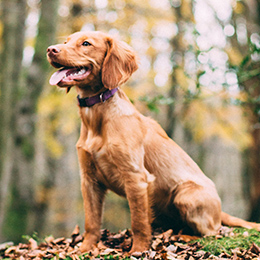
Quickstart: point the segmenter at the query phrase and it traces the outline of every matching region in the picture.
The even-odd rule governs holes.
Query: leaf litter
[[[219,232],[217,236],[211,237],[205,237],[201,239],[197,237],[179,234],[175,235],[171,229],[164,232],[154,232],[152,238],[151,246],[149,250],[142,252],[134,252],[131,256],[128,252],[131,250],[133,233],[128,229],[115,233],[111,233],[107,228],[100,231],[101,238],[99,243],[92,250],[85,254],[80,253],[79,248],[84,238],[80,233],[79,227],[77,225],[72,233],[70,238],[61,237],[56,239],[52,236],[46,237],[43,242],[39,242],[33,238],[29,238],[27,243],[21,243],[15,245],[11,242],[0,244],[0,259],[18,259],[22,260],[29,259],[33,259],[37,260],[44,259],[64,259],[68,260],[107,259],[128,259],[132,260],[139,259],[147,260],[154,259],[172,260],[179,259],[189,260],[208,259],[232,259],[236,260],[243,259],[260,259],[260,247],[257,243],[252,242],[250,248],[237,247],[233,248],[228,251],[223,249],[221,253],[217,255],[207,250],[203,241],[211,239],[214,243],[228,237],[235,236],[233,228],[223,227]],[[242,235],[246,240],[249,236],[248,231],[244,231]],[[220,245],[213,244],[214,248]],[[260,239],[258,232],[258,240]]]

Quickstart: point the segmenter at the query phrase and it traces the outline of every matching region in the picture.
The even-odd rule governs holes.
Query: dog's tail
[[[253,228],[259,231],[260,231],[260,224],[258,223],[251,222],[247,221],[244,220],[230,215],[224,212],[221,213],[221,218],[222,224],[227,226],[234,227],[242,227],[250,229],[254,229]]]

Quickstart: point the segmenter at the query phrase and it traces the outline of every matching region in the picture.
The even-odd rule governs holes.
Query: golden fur
[[[84,201],[85,219],[85,236],[81,248],[82,252],[88,251],[99,240],[102,215],[102,207],[105,195],[108,189],[128,199],[131,213],[131,222],[133,234],[133,245],[131,251],[142,251],[149,248],[151,235],[151,226],[162,226],[166,228],[172,228],[177,231],[183,229],[201,235],[215,235],[222,223],[232,226],[241,226],[260,229],[260,225],[242,220],[221,212],[221,202],[213,182],[205,176],[197,165],[164,131],[155,121],[139,113],[120,88],[113,96],[103,103],[97,104],[91,107],[79,107],[81,119],[81,131],[77,146],[78,156],[81,173],[81,188]],[[63,79],[56,85],[69,88],[75,86],[80,97],[89,97],[117,87],[126,81],[137,68],[137,58],[133,50],[126,44],[116,40],[101,32],[78,32],[69,36],[66,43],[48,47],[48,61],[55,67],[87,67],[91,72],[88,76],[69,80]]]

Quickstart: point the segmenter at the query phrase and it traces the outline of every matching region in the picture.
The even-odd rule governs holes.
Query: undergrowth
[[[224,233],[223,231],[222,235],[204,237],[190,242],[187,244],[187,248],[195,242],[197,242],[203,247],[194,248],[194,253],[199,249],[214,255],[218,256],[223,253],[231,256],[235,254],[239,251],[241,252],[245,252],[245,250],[249,250],[249,252],[256,248],[259,255],[260,249],[257,247],[260,247],[260,234],[257,230],[251,229],[251,230],[243,228],[230,228]],[[118,259],[128,260],[132,259],[126,256],[108,255],[99,255],[94,259],[102,259],[107,260]],[[78,257],[78,259],[83,260],[88,260],[93,258],[93,255],[89,254],[85,254]],[[31,238],[36,239],[38,243],[42,240],[38,238],[36,233],[31,236],[24,236],[25,239],[29,239]],[[69,260],[73,260],[74,258],[68,256],[62,259]],[[60,259],[58,255],[57,255],[52,258],[47,258],[55,260]],[[6,260],[11,258],[1,258],[0,254],[0,259],[4,259]],[[254,247],[251,246],[254,245]]]
[[[234,228],[232,232],[226,236],[221,237],[215,236],[204,237],[197,240],[203,247],[203,250],[211,253],[212,254],[217,256],[224,252],[228,254],[232,254],[232,250],[239,248],[248,250],[252,245],[254,243],[259,246],[260,246],[260,232],[254,229],[236,228]]]

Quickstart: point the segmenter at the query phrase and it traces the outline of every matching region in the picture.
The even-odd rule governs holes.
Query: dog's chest
[[[120,172],[114,161],[111,157],[109,150],[106,144],[104,144],[102,138],[98,136],[93,135],[91,131],[88,132],[88,137],[85,139],[83,148],[87,153],[91,155],[90,157],[96,169],[93,177],[109,189],[120,195],[125,196],[125,194],[122,176],[120,176]]]
[[[91,154],[95,154],[96,153],[100,150],[103,145],[103,142],[101,136],[97,135],[96,136],[92,130],[88,130],[87,135],[84,139],[84,147],[83,145],[84,150]]]
[[[125,196],[125,191],[124,186],[123,175],[122,177],[119,170],[118,172],[118,168],[111,159],[109,153],[108,153],[106,148],[105,147],[93,155],[94,164],[95,164],[97,170],[96,172],[96,176],[98,180],[102,183],[109,189],[120,195]]]

